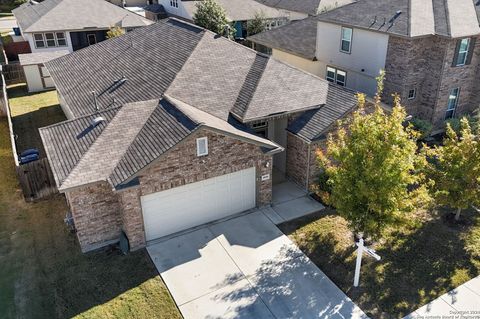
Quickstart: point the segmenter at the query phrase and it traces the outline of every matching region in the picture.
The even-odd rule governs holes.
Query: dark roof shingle
[[[310,17],[305,19],[291,22],[291,23],[277,28],[248,37],[248,40],[265,46],[271,48],[279,49],[302,57],[311,60],[315,60],[316,50],[317,26],[317,21],[315,17]]]

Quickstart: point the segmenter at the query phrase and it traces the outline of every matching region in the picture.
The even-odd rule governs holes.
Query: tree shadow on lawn
[[[402,227],[392,232],[386,237],[386,241],[376,245],[376,249],[382,260],[378,262],[368,256],[364,256],[359,288],[352,287],[356,253],[353,247],[353,239],[348,231],[341,237],[322,233],[322,228],[314,231],[306,238],[296,240],[302,250],[350,297],[372,318],[398,318],[406,315],[479,274],[480,266],[466,249],[466,234],[472,226],[479,227],[478,222],[470,221],[463,225],[450,225],[444,221],[444,213],[434,213],[433,218],[417,226]],[[343,220],[331,211],[326,214],[320,214],[308,220],[299,221],[295,225],[283,226],[283,230],[295,237],[299,237],[293,230],[308,226],[312,222],[320,228],[325,219],[336,218],[339,225],[335,232],[344,230]],[[471,219],[473,214],[464,214],[463,219]],[[339,238],[350,238],[348,242],[340,242]]]

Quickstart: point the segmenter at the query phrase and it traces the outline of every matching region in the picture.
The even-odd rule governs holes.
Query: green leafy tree
[[[253,19],[247,22],[247,32],[248,36],[251,36],[262,32],[266,30],[267,22],[267,20],[263,12],[256,12]]]
[[[443,145],[436,147],[429,152],[432,159],[429,167],[432,178],[435,182],[433,189],[435,198],[438,204],[447,206],[456,209],[455,219],[458,220],[462,210],[472,206],[476,206],[480,205],[480,142],[478,136],[474,134],[467,118],[462,118],[460,122],[460,132],[458,133],[447,123],[446,136]]]
[[[224,9],[214,0],[205,0],[197,2],[196,7],[196,11],[193,17],[194,23],[200,26],[218,34],[225,36],[229,38],[233,36],[236,31],[226,17],[226,13]]]
[[[110,28],[107,32],[107,38],[113,38],[125,34],[125,30],[122,28],[118,26],[112,26],[114,27],[110,27]]]
[[[381,107],[380,97],[383,90],[384,72],[378,77],[378,89],[373,107],[366,107],[365,95],[358,94],[359,108],[346,120],[341,123],[336,131],[329,135],[325,149],[318,152],[318,160],[322,169],[328,176],[328,184],[331,190],[329,201],[348,222],[351,229],[360,236],[378,238],[386,228],[407,220],[409,212],[430,200],[423,170],[426,164],[426,156],[418,152],[417,139],[419,134],[409,125],[405,125],[406,113],[400,102],[399,96],[395,97],[393,110],[387,114]]]

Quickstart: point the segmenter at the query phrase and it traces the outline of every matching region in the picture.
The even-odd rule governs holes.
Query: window
[[[351,46],[353,30],[350,28],[348,28],[342,27],[341,32],[341,46],[340,51],[346,53],[351,53]]]
[[[88,45],[93,45],[97,43],[95,34],[89,34],[88,33],[87,38]]]
[[[464,38],[466,39],[461,39],[458,45],[458,50],[456,54],[455,66],[461,66],[466,65],[469,52],[470,44],[470,38]]]
[[[449,96],[447,109],[445,117],[445,119],[449,119],[454,117],[456,108],[458,103],[460,89],[459,88],[456,88],[452,89]]]
[[[55,47],[56,45],[54,33],[46,33],[44,34],[47,45],[47,47]]]
[[[326,78],[329,81],[337,84],[342,86],[346,86],[346,79],[347,73],[344,71],[331,67],[327,67]]]
[[[197,148],[197,156],[203,156],[208,155],[208,141],[207,137],[201,137],[203,138],[199,138],[196,140]]]
[[[178,0],[170,0],[170,6],[173,7],[178,8]]]
[[[44,41],[43,34],[34,34],[34,40],[36,49],[37,48],[44,48],[46,46]]]
[[[40,33],[33,34],[35,46],[37,48],[54,47],[58,47],[67,46],[66,38],[64,32],[59,32],[53,33],[54,32],[50,32],[42,34]]]
[[[268,122],[264,121],[260,121],[260,122],[253,123],[251,124],[251,128],[254,130],[257,135],[267,138],[268,132]]]
[[[410,89],[408,93],[408,100],[412,100],[416,98],[416,89],[414,88],[412,89]]]
[[[65,35],[65,33],[63,32],[58,32],[56,33],[57,45],[60,46],[67,46]]]

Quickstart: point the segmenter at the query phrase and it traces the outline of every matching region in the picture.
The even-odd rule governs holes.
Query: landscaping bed
[[[39,128],[66,120],[66,118],[59,104],[56,90],[47,91],[35,93],[28,93],[25,83],[19,85],[13,85],[8,87],[8,94],[14,133],[16,136],[16,144],[18,153],[30,148],[37,148],[40,152],[40,157],[46,157],[38,130]]]
[[[348,229],[346,221],[332,209],[327,209],[319,213],[285,223],[279,226],[309,257],[323,272],[372,318],[398,318],[402,317],[480,274],[480,214],[474,210],[463,212],[459,224],[452,220],[450,213],[446,211],[420,212],[415,214],[408,225],[403,225],[389,230],[382,240],[373,245],[382,258],[379,262],[366,255],[362,261],[362,269],[359,288],[353,288],[353,280],[356,256],[353,235]]]
[[[7,119],[0,118],[0,201],[0,318],[180,318],[180,315],[167,289],[159,276],[146,251],[142,250],[124,256],[114,248],[87,254],[81,253],[75,234],[69,232],[63,220],[68,209],[63,195],[58,195],[51,199],[32,203],[25,203],[18,187],[8,133]]]

